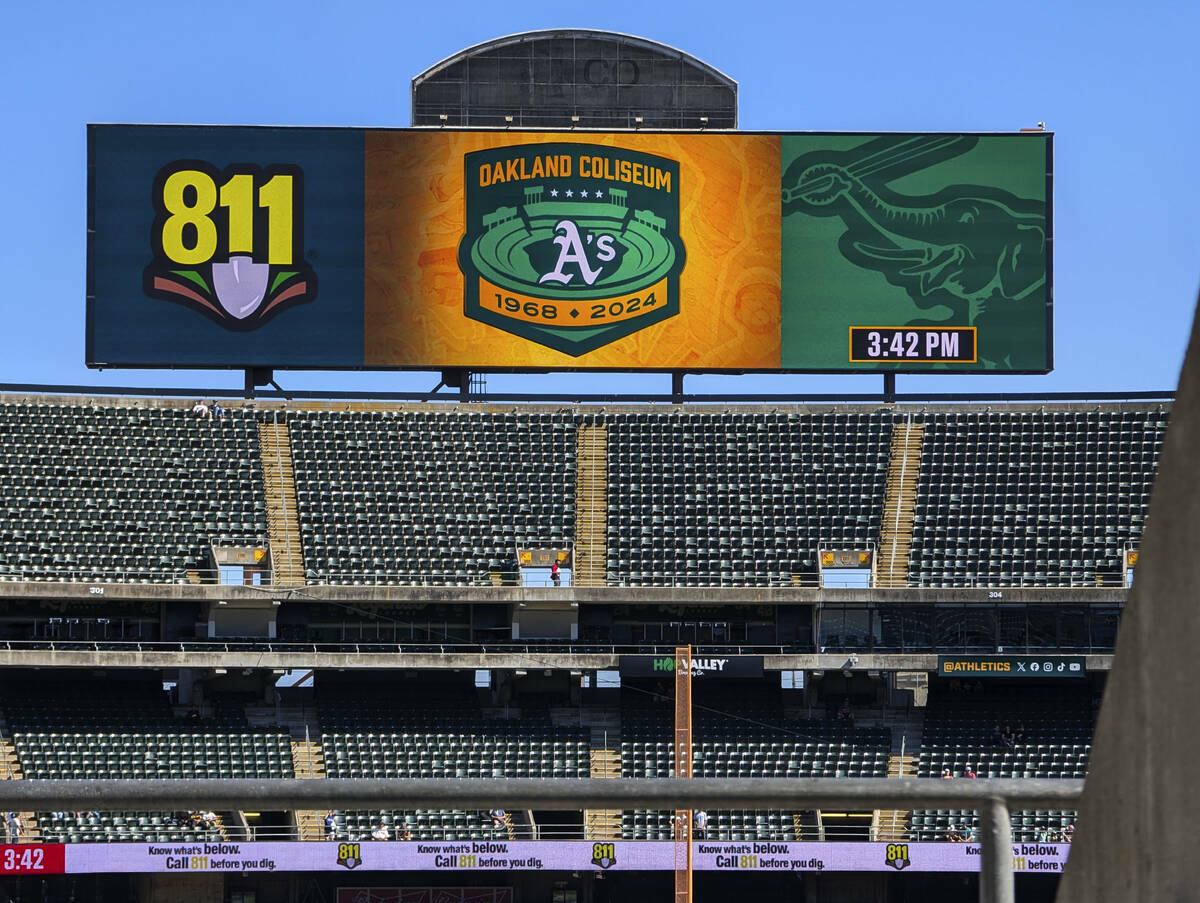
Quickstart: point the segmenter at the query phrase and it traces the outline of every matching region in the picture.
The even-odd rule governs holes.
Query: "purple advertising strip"
[[[532,841],[298,842],[137,844],[81,844],[65,846],[65,873],[148,873],[352,871],[361,870],[418,871],[481,871],[674,870],[675,844],[671,842],[619,841]],[[980,870],[980,846],[973,843],[910,843],[716,842],[696,841],[692,850],[695,871],[885,871],[970,872]],[[1036,873],[1060,873],[1070,851],[1068,844],[1013,844],[1014,871]]]

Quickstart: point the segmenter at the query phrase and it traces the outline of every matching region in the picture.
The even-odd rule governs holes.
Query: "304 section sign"
[[[91,366],[569,370],[1045,372],[1052,368],[1051,138],[1050,134],[830,134],[458,131],[139,126],[90,126],[87,363]]]

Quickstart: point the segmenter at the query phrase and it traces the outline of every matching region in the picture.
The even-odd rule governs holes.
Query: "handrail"
[[[912,416],[910,412],[906,418],[900,475],[895,502],[895,513],[889,562],[889,579],[893,578],[896,550],[896,539],[899,529],[902,506],[901,502],[904,490],[909,444],[912,432]]]

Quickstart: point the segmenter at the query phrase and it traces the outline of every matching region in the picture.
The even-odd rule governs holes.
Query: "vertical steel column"
[[[1011,824],[1009,811],[1003,798],[993,797],[979,807],[981,838],[980,903],[1014,903],[1014,889]]]
[[[692,775],[691,672],[691,645],[675,649],[675,713],[674,748],[675,778],[691,779]],[[692,873],[693,869],[692,828],[693,813],[691,809],[675,810],[674,818],[675,850],[675,903],[692,903]]]

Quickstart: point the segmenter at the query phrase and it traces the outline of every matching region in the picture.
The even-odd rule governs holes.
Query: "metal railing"
[[[452,654],[601,655],[672,655],[676,645],[672,643],[617,644],[584,640],[507,641],[481,642],[398,642],[384,639],[334,642],[304,642],[253,637],[225,638],[160,641],[109,639],[105,640],[61,639],[0,639],[0,651],[109,652],[132,653],[233,653],[244,652],[286,654]],[[996,655],[996,647],[946,645],[901,648],[897,646],[856,647],[836,646],[815,647],[811,644],[763,644],[714,642],[692,644],[697,654],[728,655],[846,655],[850,654],[907,655],[963,654]],[[1028,646],[1006,645],[1004,654],[1111,654],[1114,647],[1096,644],[1084,646]]]
[[[0,781],[0,811],[185,809],[239,810],[251,800],[259,811],[352,809],[363,810],[449,808],[457,809],[562,810],[566,808],[687,810],[696,808],[864,810],[896,808],[975,809],[980,815],[979,843],[981,856],[980,899],[984,903],[1012,903],[1014,898],[1011,808],[1075,808],[1083,792],[1083,780],[1034,779],[951,781],[932,779],[841,779],[831,778],[556,779],[493,779],[55,780]]]
[[[211,586],[220,585],[219,572],[212,569],[94,568],[57,568],[53,566],[26,567],[19,564],[0,564],[0,582],[13,582],[109,584],[187,584]],[[467,587],[555,587],[550,579],[508,578],[503,570],[466,574],[457,572],[317,571],[309,569],[303,586]],[[830,576],[822,582],[820,572],[774,573],[745,573],[735,576],[725,573],[660,573],[638,577],[609,574],[603,588],[778,588],[837,589],[836,577]],[[1050,578],[1034,578],[1034,582],[1001,582],[985,577],[969,578],[954,582],[938,581],[914,583],[908,589],[1036,589],[1040,592],[1071,591],[1099,588],[1126,588],[1122,571],[1097,572],[1093,569],[1080,569],[1078,582],[1067,584],[1036,582]],[[258,572],[263,588],[273,586],[273,572],[265,569]],[[565,578],[561,588],[571,588]],[[846,588],[864,589],[857,585]]]

